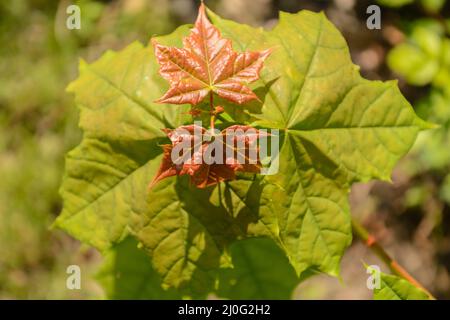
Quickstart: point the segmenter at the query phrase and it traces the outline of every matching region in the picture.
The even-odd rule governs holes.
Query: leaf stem
[[[210,123],[211,133],[214,134],[215,122],[214,104],[213,93],[211,90],[209,94],[210,96],[210,115],[211,113]]]
[[[406,280],[418,288],[424,291],[431,299],[435,300],[435,297],[397,262],[389,255],[379,243],[374,236],[369,233],[368,230],[363,227],[362,224],[353,217],[352,218],[352,226],[354,234],[363,241],[365,245],[371,249],[378,257],[381,260],[388,266],[392,273]]]

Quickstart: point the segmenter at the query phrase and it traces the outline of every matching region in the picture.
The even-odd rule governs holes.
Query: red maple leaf
[[[236,125],[226,128],[220,133],[211,135],[211,132],[202,127],[194,125],[182,126],[174,130],[168,129],[164,129],[172,144],[163,145],[164,154],[162,162],[159,169],[150,186],[153,187],[156,183],[165,178],[172,176],[190,175],[191,182],[199,188],[204,188],[218,183],[222,181],[233,180],[237,171],[259,173],[261,168],[261,164],[259,158],[258,137],[266,134],[250,126]],[[215,158],[215,152],[219,153]]]
[[[270,49],[259,52],[246,52],[238,53],[234,51],[230,40],[222,38],[220,32],[207,18],[203,2],[200,6],[198,16],[194,27],[188,37],[183,39],[183,48],[170,47],[159,44],[153,40],[155,54],[160,65],[159,73],[169,82],[170,88],[157,102],[162,103],[183,104],[188,103],[195,105],[201,102],[210,92],[214,92],[221,97],[238,104],[242,104],[254,99],[259,99],[247,85],[259,78],[259,73],[263,65],[263,61],[268,57],[271,51]]]

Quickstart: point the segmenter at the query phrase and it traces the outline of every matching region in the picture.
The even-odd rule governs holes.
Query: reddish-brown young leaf
[[[259,151],[257,139],[264,134],[251,126],[235,125],[227,128],[215,135],[211,136],[210,132],[202,127],[194,125],[188,125],[172,130],[168,129],[164,129],[172,144],[163,145],[164,154],[162,162],[159,169],[150,185],[152,187],[161,180],[168,177],[173,176],[189,175],[193,184],[199,188],[204,188],[218,183],[223,181],[236,179],[235,173],[239,171],[246,172],[259,173],[261,168],[258,151]],[[220,161],[209,161],[205,159],[212,159],[211,155]],[[181,143],[187,148],[183,151]],[[215,152],[222,152],[216,155]],[[215,147],[213,141],[216,141]]]
[[[212,91],[223,98],[238,104],[242,104],[257,97],[247,84],[257,80],[264,61],[270,55],[270,49],[259,52],[248,52],[238,53],[234,51],[230,40],[222,38],[220,32],[207,18],[203,2],[200,6],[198,16],[194,27],[188,37],[183,39],[183,48],[170,47],[159,44],[155,41],[152,41],[157,59],[160,65],[159,73],[169,82],[170,88],[157,102],[163,103],[182,104],[188,103],[195,105],[200,102]]]

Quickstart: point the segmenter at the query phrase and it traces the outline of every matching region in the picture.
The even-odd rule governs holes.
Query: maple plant
[[[105,263],[98,276],[110,298],[200,298],[212,293],[224,298],[250,299],[271,298],[289,298],[298,283],[315,274],[323,272],[338,277],[341,257],[352,240],[352,223],[347,197],[352,183],[374,179],[389,180],[394,165],[411,147],[420,131],[432,126],[417,117],[412,108],[400,92],[395,81],[384,82],[364,80],[352,62],[345,40],[324,14],[302,11],[296,14],[280,13],[280,23],[272,30],[257,29],[221,18],[205,8],[202,2],[194,27],[181,26],[170,35],[152,38],[147,47],[135,42],[119,52],[108,51],[95,63],[80,62],[80,76],[68,86],[80,110],[80,126],[85,133],[80,145],[67,154],[66,172],[61,191],[65,206],[54,225],[104,253]],[[172,152],[182,140],[199,147],[192,157],[202,157],[214,139],[227,137],[227,128],[253,132],[253,136],[245,136],[243,154],[248,154],[256,135],[263,129],[278,129],[280,143],[278,172],[271,175],[260,175],[261,163],[244,164],[233,161],[216,164],[174,163]],[[430,298],[429,294],[403,269],[397,265],[357,222],[353,221],[354,231],[379,254],[396,275],[382,275],[381,288],[374,292],[374,298],[387,299]],[[195,118],[208,124],[207,128],[192,123]],[[223,150],[235,147],[224,142]],[[201,140],[194,133],[197,129],[201,134]]]

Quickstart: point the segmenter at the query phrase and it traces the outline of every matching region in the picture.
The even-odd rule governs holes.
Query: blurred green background
[[[189,0],[131,0],[91,1],[5,0],[0,3],[0,299],[70,299],[102,298],[105,294],[94,279],[102,259],[97,252],[83,246],[68,236],[49,227],[61,208],[61,200],[58,194],[64,163],[64,154],[79,142],[81,133],[77,126],[77,112],[71,96],[65,92],[65,86],[76,77],[79,57],[91,62],[108,49],[120,49],[136,39],[146,43],[152,35],[170,33],[178,24],[193,23],[199,1]],[[398,79],[401,90],[423,118],[441,124],[441,128],[421,135],[409,156],[398,165],[393,176],[394,184],[375,182],[354,186],[351,196],[352,210],[392,254],[438,298],[450,299],[450,1],[436,0],[357,1],[353,0],[306,1],[284,0],[216,0],[205,3],[222,16],[244,23],[271,28],[276,22],[278,10],[296,12],[302,9],[323,10],[342,32],[348,41],[354,62],[361,66],[362,75],[370,79]],[[301,284],[295,291],[294,298],[341,298],[346,299],[371,298],[371,293],[365,286],[366,274],[359,261],[382,264],[364,247],[356,241],[343,260],[343,282],[324,276],[315,277]],[[66,289],[66,267],[72,264],[80,265],[82,272],[82,290]],[[367,5],[380,4],[382,15],[382,30],[366,29]],[[81,30],[66,29],[66,9],[72,3],[81,7]]]

